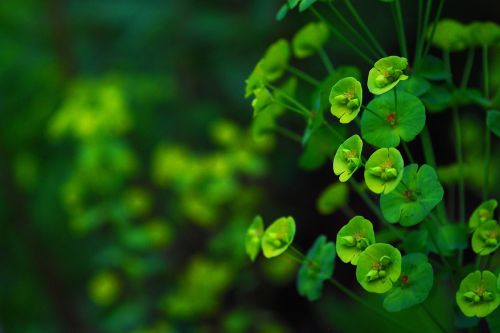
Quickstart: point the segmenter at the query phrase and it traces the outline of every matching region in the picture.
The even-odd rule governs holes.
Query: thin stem
[[[303,260],[299,258],[298,258],[290,252],[288,251],[286,251],[285,254],[294,261],[298,263],[300,266],[303,262]]]
[[[290,249],[298,255],[302,260],[306,258],[306,256],[301,252],[303,251],[301,251],[293,245],[292,246],[291,244]]]
[[[274,102],[285,108],[298,114],[304,117],[306,117],[303,110],[293,106],[287,104],[277,99],[274,99]]]
[[[374,36],[371,31],[367,26],[364,21],[360,16],[356,9],[352,4],[350,0],[345,0],[345,3],[352,15],[355,19],[357,23],[368,37],[373,44],[374,46],[377,50],[382,56],[387,56],[387,54],[383,48]]]
[[[409,148],[406,142],[402,140],[401,141],[402,145],[409,160],[412,165],[413,163],[414,165],[415,161]]]
[[[323,122],[323,123],[330,131],[335,136],[341,141],[343,142],[345,139],[342,135],[337,132],[325,119]]]
[[[430,310],[426,307],[424,303],[421,303],[421,307],[428,316],[434,323],[443,333],[447,333],[447,331],[444,326],[440,323]]]
[[[320,48],[318,52],[321,59],[326,69],[329,74],[333,73],[334,69],[329,57],[324,49],[325,48]]]
[[[408,52],[406,40],[406,37],[404,29],[404,24],[400,0],[396,0],[395,3],[395,8],[397,19],[397,25],[398,27],[401,40],[401,52],[403,56],[403,57],[408,58]]]
[[[482,266],[482,270],[486,270],[489,269],[490,266],[493,258],[495,254],[495,252],[490,254],[487,257],[487,259],[483,267]]]
[[[465,195],[464,172],[463,154],[462,143],[462,134],[460,121],[457,108],[456,106],[452,106],[452,111],[453,123],[455,135],[455,150],[457,161],[459,164],[459,219],[460,223],[465,224]]]
[[[428,27],[431,9],[432,9],[432,0],[427,0],[424,17],[422,29],[420,37],[421,37],[417,42],[416,53],[417,55],[415,61],[417,65],[423,57],[422,56],[422,49],[423,49],[426,38]]]
[[[491,149],[491,135],[485,120],[485,143],[484,172],[484,178],[483,191],[482,193],[483,197],[483,201],[487,200],[489,193],[489,177],[490,171]],[[489,79],[488,56],[488,46],[485,44],[482,49],[482,53],[483,57],[482,61],[483,63],[483,78],[484,82],[483,85],[485,98],[488,99],[489,97]]]
[[[463,89],[467,87],[469,80],[475,55],[475,49],[471,47],[470,49],[469,47],[467,54],[466,63],[464,69],[463,75],[460,86]]]
[[[314,15],[319,19],[324,22],[335,35],[344,43],[348,46],[355,52],[363,59],[371,65],[373,65],[373,61],[362,51],[347,38],[329,22],[312,6],[309,8]]]
[[[424,38],[424,34],[422,32],[423,9],[423,0],[418,0],[418,13],[417,22],[416,41],[416,45],[414,57],[414,62],[417,63],[418,61],[419,53],[418,46],[422,38]]]
[[[365,105],[361,105],[362,108],[367,111],[371,113],[380,119],[386,121],[386,119],[385,119],[380,115],[373,110],[372,110],[366,106]]]
[[[288,100],[292,103],[296,105],[301,111],[299,111],[301,115],[302,115],[307,118],[310,117],[310,111],[302,104],[294,98],[281,90],[278,88],[268,83],[265,85],[274,91],[275,91]]]
[[[423,55],[423,57],[427,56],[428,53],[436,30],[438,20],[439,21],[440,20],[445,1],[446,0],[440,0],[437,11],[436,16],[433,23],[432,30],[425,48]]]
[[[301,136],[290,130],[284,127],[277,125],[276,124],[273,128],[275,131],[276,132],[296,142],[301,143],[302,143],[302,139]]]
[[[297,68],[290,65],[286,67],[287,71],[294,75],[295,75],[306,82],[316,87],[320,86],[321,82],[308,74]]]

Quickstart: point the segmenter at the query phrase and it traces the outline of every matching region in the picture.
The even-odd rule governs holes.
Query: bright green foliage
[[[493,220],[489,220],[481,224],[474,232],[472,238],[472,248],[474,252],[482,256],[490,254],[497,250],[500,246],[500,227],[497,221]]]
[[[346,182],[362,164],[361,156],[363,143],[361,139],[358,135],[353,135],[341,144],[337,150],[334,159],[333,164],[333,168],[335,175],[339,176],[339,180],[342,182]]]
[[[491,199],[485,202],[484,202],[478,207],[474,210],[469,220],[468,224],[470,229],[474,230],[480,226],[481,224],[494,218],[494,214],[495,210],[498,205],[497,200]]]
[[[376,194],[384,193],[386,194],[391,192],[397,187],[403,176],[404,162],[400,152],[394,148],[380,148],[372,154],[365,164],[365,169],[364,176],[367,187]]]
[[[435,31],[432,42],[437,47],[447,51],[451,51],[451,52],[464,50],[467,46],[469,42],[469,36],[468,29],[464,25],[459,22],[455,20],[449,19],[443,19],[437,23],[437,26],[435,27]],[[433,26],[429,27],[427,38],[429,38],[431,33],[434,28]]]
[[[434,81],[439,81],[448,79],[450,77],[450,73],[447,70],[442,59],[431,55],[428,55],[419,62],[418,67],[418,75],[420,75],[426,79]]]
[[[396,189],[388,194],[382,194],[380,200],[380,206],[385,219],[392,223],[398,222],[403,226],[409,227],[421,222],[443,198],[444,191],[437,177],[435,170],[431,166],[423,164],[419,169],[417,164],[412,164],[405,167],[403,177]]]
[[[314,244],[307,253],[306,257],[299,271],[297,281],[297,288],[300,295],[307,297],[310,301],[314,301],[320,298],[323,284],[323,282],[331,277],[334,269],[335,253],[335,245],[331,242],[327,242],[327,238],[323,235],[320,235],[316,240]]]
[[[500,40],[500,27],[497,23],[493,22],[483,22],[475,21],[466,26],[468,34],[469,46],[496,45]]]
[[[121,287],[120,282],[116,274],[110,271],[102,271],[94,276],[91,280],[89,284],[89,290],[90,298],[97,304],[103,306],[109,305],[113,303],[117,298],[119,294]]]
[[[395,282],[400,278],[402,259],[399,250],[391,245],[382,243],[377,243],[369,246],[360,254],[357,265],[356,272],[356,278],[362,287],[369,292],[378,293],[384,293],[390,290]]]
[[[323,22],[310,22],[303,27],[297,32],[293,38],[292,43],[293,52],[297,58],[306,58],[315,54],[321,49],[329,37],[329,30],[327,25]]]
[[[295,233],[296,228],[294,219],[291,217],[281,217],[275,221],[269,226],[266,229],[262,238],[262,247],[263,253],[266,258],[270,258],[278,256],[287,250],[287,249],[291,244],[293,240]]]
[[[331,105],[331,112],[335,117],[339,118],[340,123],[349,123],[356,117],[360,110],[362,102],[362,90],[361,83],[353,77],[347,77],[340,80],[332,87],[329,98]]]
[[[431,86],[431,85],[425,78],[418,76],[413,76],[408,79],[408,80],[400,82],[397,88],[399,92],[399,90],[401,90],[411,94],[418,97],[424,94],[430,90]]]
[[[302,12],[306,10],[316,2],[319,0],[301,0],[299,7],[299,11]]]
[[[324,215],[331,214],[333,213],[343,206],[347,204],[349,194],[349,190],[347,185],[343,183],[333,183],[324,190],[319,196],[316,203],[317,208],[320,213]]]
[[[432,230],[431,233],[432,237],[428,236],[427,241],[428,241],[427,246],[428,250],[438,254],[442,253],[445,255],[452,255],[456,250],[465,249],[468,247],[468,233],[466,227],[458,224],[446,224],[437,226],[435,223],[425,222],[423,223],[427,223],[427,227]],[[435,246],[434,239],[439,247],[439,249]]]
[[[245,242],[245,246],[246,252],[249,256],[252,261],[254,261],[260,251],[261,247],[261,242],[264,231],[264,225],[262,217],[258,214],[253,220],[247,231]]]
[[[488,127],[491,131],[493,133],[498,137],[500,137],[500,111],[496,110],[491,110],[487,111],[487,125]]]
[[[385,94],[372,100],[368,105],[362,116],[361,123],[361,129],[362,137],[369,143],[378,147],[395,147],[399,145],[401,139],[407,142],[411,141],[421,132],[425,125],[426,118],[424,105],[417,97],[405,92],[398,92],[395,97],[394,92],[389,94]]]
[[[375,95],[379,95],[387,92],[394,88],[400,81],[409,79],[405,72],[408,66],[408,61],[406,58],[395,56],[388,56],[377,61],[369,72],[368,79],[368,88],[371,93]]]
[[[383,304],[384,308],[390,312],[395,312],[400,311],[421,303],[425,301],[433,285],[434,278],[433,269],[427,260],[427,256],[421,253],[411,253],[402,257],[402,263],[401,274],[398,281],[394,285],[385,298]]]
[[[338,256],[343,262],[357,265],[360,254],[369,246],[375,242],[375,236],[372,223],[368,220],[361,216],[355,216],[345,225],[341,228],[337,234],[336,243],[336,248]]]
[[[262,111],[270,105],[274,103],[274,98],[270,91],[267,88],[263,87],[255,90],[254,91],[254,98],[252,102],[253,111],[253,115],[254,117],[258,116],[261,111]]]
[[[494,311],[500,304],[500,293],[497,287],[497,277],[491,271],[475,271],[475,272],[468,274],[462,281],[456,295],[456,301],[463,314],[468,317],[485,317]]]

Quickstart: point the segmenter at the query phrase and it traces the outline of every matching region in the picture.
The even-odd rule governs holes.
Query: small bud
[[[380,264],[384,267],[390,264],[391,264],[392,260],[389,256],[383,255],[385,256],[382,256],[379,260]]]
[[[492,247],[497,246],[498,242],[496,238],[490,238],[486,240],[486,244],[487,246],[491,246]]]
[[[479,234],[482,239],[487,242],[490,238],[490,232],[486,230],[485,231],[481,231],[480,234]]]
[[[386,86],[389,83],[387,79],[384,75],[380,74],[381,75],[378,75],[375,81],[375,83],[378,88],[382,88]]]
[[[380,278],[384,278],[386,275],[386,271],[384,270],[380,270],[379,272],[379,276]]]
[[[483,300],[487,302],[492,301],[494,300],[494,296],[492,292],[485,291],[483,294]]]
[[[360,238],[357,243],[357,247],[362,250],[363,250],[369,246],[369,242],[367,238]]]
[[[481,298],[477,295],[475,295],[473,302],[476,303],[480,302]]]
[[[278,239],[275,239],[272,243],[274,246],[278,248],[279,247],[282,245],[282,241]]]
[[[366,275],[367,282],[368,281],[373,281],[379,278],[379,272],[376,270],[370,270]]]
[[[471,291],[464,293],[463,295],[466,300],[470,302],[474,302],[475,298],[477,297],[476,293],[475,293]]]
[[[342,149],[342,151],[344,158],[348,159],[351,154],[352,154],[351,150],[347,149]]]
[[[353,236],[344,236],[340,238],[343,244],[343,245],[352,247],[356,245],[356,242]]]
[[[385,172],[387,179],[392,179],[397,177],[398,173],[396,169],[394,168],[389,168],[385,170]]]
[[[360,159],[358,158],[349,158],[347,159],[348,165],[348,169],[352,171],[353,170],[357,167],[359,166]]]
[[[368,170],[372,175],[377,176],[381,176],[381,175],[383,171],[382,167],[378,166],[376,167],[372,167]]]
[[[352,110],[353,110],[358,108],[360,104],[358,99],[356,98],[355,98],[351,100],[347,103],[347,107]]]
[[[484,222],[488,220],[490,216],[490,214],[488,210],[486,209],[481,209],[479,212],[479,220],[482,222]]]
[[[339,104],[346,104],[348,103],[348,99],[345,95],[341,94],[343,95],[338,95],[334,97],[335,102]]]
[[[397,79],[404,73],[400,70],[394,70],[391,76],[395,78],[396,79]]]

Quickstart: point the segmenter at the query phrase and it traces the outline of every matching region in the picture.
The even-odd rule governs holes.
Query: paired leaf
[[[329,98],[331,105],[331,113],[339,119],[340,123],[348,123],[355,119],[360,110],[362,102],[362,90],[361,83],[353,77],[347,77],[340,80],[332,87]]]
[[[400,277],[402,260],[401,255],[398,249],[388,244],[379,243],[371,245],[362,252],[359,257],[356,270],[356,278],[362,287],[369,292],[378,293],[384,293],[390,290]]]
[[[310,22],[298,31],[293,38],[292,43],[293,52],[297,58],[304,58],[309,57],[317,53],[323,46],[329,37],[329,29],[327,25],[323,22]]]
[[[362,164],[361,156],[363,143],[361,139],[358,135],[353,135],[341,144],[337,150],[334,159],[333,164],[333,168],[335,175],[339,176],[339,180],[342,182],[346,182]]]
[[[455,20],[449,19],[443,19],[437,23],[436,27],[432,26],[429,28],[427,37],[429,38],[434,28],[435,28],[432,44],[436,46],[441,49],[452,52],[456,51],[460,51],[465,49],[469,43],[468,36],[468,31],[466,27],[461,23]]]
[[[292,242],[295,234],[296,229],[295,222],[293,217],[281,217],[271,224],[264,232],[261,243],[264,256],[268,258],[276,257],[285,252]]]
[[[371,93],[375,95],[379,95],[387,92],[394,88],[400,81],[409,79],[405,72],[408,66],[408,61],[406,58],[395,56],[388,56],[377,61],[369,72],[368,79],[368,88]]]
[[[399,222],[403,226],[408,227],[420,223],[442,199],[444,192],[434,169],[428,165],[423,165],[418,169],[417,163],[405,167],[402,180],[399,184],[396,189],[388,194],[382,194],[380,200],[380,205],[384,218],[391,223]]]
[[[361,123],[361,129],[362,137],[369,143],[378,147],[395,147],[399,145],[401,139],[407,142],[411,141],[421,132],[425,125],[426,116],[424,106],[420,99],[406,92],[398,92],[395,96],[395,92],[389,94],[385,94],[372,100],[368,105],[362,116]]]
[[[258,214],[253,220],[247,231],[245,242],[245,246],[246,252],[249,256],[252,261],[254,261],[260,251],[261,247],[261,242],[264,231],[264,225],[262,217]]]
[[[367,186],[371,191],[378,194],[383,193],[387,194],[394,190],[397,187],[403,176],[404,162],[400,152],[394,148],[380,148],[371,155],[365,165],[364,179]]]
[[[484,223],[492,219],[494,215],[495,210],[498,205],[497,199],[491,199],[484,202],[478,207],[474,210],[470,218],[468,223],[470,230],[474,230]]]
[[[474,252],[482,256],[491,254],[497,250],[500,246],[500,227],[497,221],[493,220],[488,221],[483,223],[474,231],[472,238],[472,248]]]
[[[361,216],[355,216],[344,226],[338,231],[336,239],[336,248],[339,258],[345,263],[357,264],[360,254],[369,246],[375,242],[375,236],[372,223],[368,220]]]
[[[314,244],[308,252],[304,261],[299,270],[297,282],[297,288],[300,295],[307,297],[310,301],[314,301],[320,298],[323,284],[323,282],[331,277],[334,269],[335,253],[335,245],[331,242],[327,242],[327,238],[323,235],[320,235],[317,239]]]
[[[324,190],[320,195],[316,203],[317,208],[320,213],[324,215],[332,214],[341,207],[347,204],[349,194],[349,190],[347,185],[343,183],[333,183]]]
[[[497,287],[497,277],[491,271],[476,271],[469,274],[461,281],[459,289],[456,294],[456,301],[459,307],[466,317],[485,317],[494,311],[500,304],[500,292]]]

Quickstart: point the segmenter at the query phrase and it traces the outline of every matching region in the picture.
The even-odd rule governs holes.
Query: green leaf
[[[264,232],[261,243],[264,256],[268,258],[276,257],[285,252],[292,242],[295,234],[296,229],[295,222],[293,217],[281,217],[272,223]]]
[[[469,274],[461,281],[459,289],[456,294],[456,301],[463,314],[469,317],[485,317],[496,309],[500,304],[500,292],[497,288],[497,277],[490,271],[476,271]]]
[[[295,35],[292,40],[292,46],[294,54],[298,58],[306,58],[311,56],[317,53],[323,46],[328,39],[330,35],[328,26],[322,22],[310,22],[300,29]]]
[[[262,60],[260,65],[265,76],[268,81],[274,81],[280,78],[283,74],[285,70],[288,65],[290,57],[290,47],[288,42],[284,39],[279,39],[268,48]]]
[[[347,77],[340,80],[332,87],[329,98],[331,105],[331,113],[339,119],[340,123],[348,123],[355,119],[360,110],[362,102],[362,90],[361,83],[353,77]]]
[[[435,32],[433,37],[432,44],[439,48],[452,52],[457,51],[461,51],[465,49],[469,43],[468,36],[468,32],[466,27],[461,23],[455,20],[449,19],[443,19],[437,23],[437,25],[435,28]],[[429,38],[434,27],[435,26],[430,26],[428,31],[427,38]]]
[[[317,200],[316,205],[319,212],[324,215],[332,214],[336,211],[341,207],[347,204],[349,193],[349,189],[347,185],[343,183],[333,183],[324,190],[320,195]]]
[[[446,68],[442,59],[436,57],[431,55],[429,55],[422,59],[418,65],[418,68],[415,69],[416,75],[420,75],[425,78],[430,80],[437,81],[442,81],[447,80],[450,76],[450,74]]]
[[[302,296],[307,297],[310,301],[314,301],[320,298],[323,284],[325,280],[329,279],[333,275],[335,256],[335,245],[331,242],[327,242],[327,238],[323,235],[320,235],[316,240],[314,244],[307,253],[306,257],[298,272],[297,285],[298,293]]]
[[[487,125],[491,132],[495,134],[496,136],[500,137],[500,111],[498,110],[490,110],[488,111],[487,112]]]
[[[479,205],[473,212],[470,218],[468,223],[470,230],[474,230],[480,226],[481,224],[493,219],[495,209],[498,205],[497,199],[491,199],[484,202]]]
[[[500,27],[497,23],[493,22],[484,22],[474,21],[469,24],[466,28],[468,32],[468,37],[469,45],[473,46],[494,45],[500,42]]]
[[[378,243],[371,245],[362,252],[359,257],[356,270],[356,278],[362,287],[369,292],[378,293],[384,293],[390,290],[395,282],[400,278],[402,259],[398,249],[388,244]]]
[[[385,298],[383,304],[384,308],[390,312],[397,312],[406,309],[423,302],[427,299],[429,293],[433,285],[433,271],[432,266],[428,263],[426,255],[419,253],[413,253],[404,256],[402,259],[402,263],[401,274],[398,281],[395,285],[393,289],[391,289]]]
[[[299,7],[299,11],[302,12],[306,10],[316,2],[319,0],[301,0]]]
[[[412,226],[421,222],[443,198],[444,192],[434,169],[428,165],[423,165],[418,169],[418,164],[412,164],[405,167],[402,180],[399,184],[396,189],[388,194],[382,194],[380,200],[380,205],[384,218],[391,223],[399,222],[400,225],[407,227]]]
[[[289,9],[289,7],[287,3],[286,3],[281,6],[276,15],[276,19],[277,21],[281,21],[285,18],[288,13]]]
[[[445,85],[433,85],[431,89],[428,92],[421,96],[421,100],[429,111],[434,112],[438,112],[442,111],[447,108],[452,104],[453,100],[453,95],[448,89]]]
[[[423,223],[428,223],[427,228],[429,228],[431,233],[428,238],[428,243],[427,245],[428,249],[434,253],[442,253],[446,256],[452,255],[454,250],[466,249],[468,246],[468,234],[466,229],[463,225],[453,224],[436,225],[435,223],[425,222]],[[439,250],[434,243],[436,240]]]
[[[416,230],[408,232],[405,236],[402,243],[401,247],[402,251],[403,249],[406,253],[421,252],[427,253],[427,249],[428,237],[429,237],[428,232],[425,228],[420,230]]]
[[[493,220],[488,221],[483,223],[474,231],[472,238],[472,248],[474,252],[482,256],[491,254],[497,250],[500,246],[500,227],[497,221]]]
[[[409,79],[405,72],[408,66],[408,61],[406,58],[395,56],[388,56],[377,61],[369,72],[368,81],[368,88],[371,93],[375,95],[379,95],[387,92],[394,88],[400,81]]]
[[[407,142],[412,141],[424,128],[426,119],[425,108],[420,99],[406,92],[398,92],[395,97],[394,92],[389,94],[385,94],[372,100],[368,105],[362,116],[361,123],[361,131],[363,139],[374,146],[381,147],[395,147],[399,145],[401,139]]]
[[[308,170],[317,168],[323,165],[329,158],[341,143],[339,139],[326,127],[322,127],[314,132],[307,143],[299,161],[299,165],[303,168]]]
[[[355,216],[345,225],[341,228],[337,234],[336,241],[336,248],[339,258],[345,263],[357,264],[360,254],[371,244],[375,243],[375,236],[372,223],[368,220],[361,216]]]
[[[378,194],[383,193],[387,194],[394,190],[397,187],[403,176],[404,162],[400,152],[394,148],[380,148],[371,155],[365,165],[364,179],[367,186],[371,191]]]
[[[246,252],[249,256],[252,261],[254,261],[260,251],[261,246],[261,242],[264,231],[264,225],[262,217],[258,215],[254,217],[254,218],[251,224],[247,230],[245,242],[245,246]]]
[[[287,2],[289,7],[291,8],[289,9],[294,9],[299,3],[302,0],[289,0]]]
[[[335,175],[339,176],[339,180],[342,182],[346,182],[362,164],[361,156],[363,143],[360,137],[355,134],[342,143],[337,150],[334,159],[333,164],[333,168]]]
[[[431,88],[431,84],[425,79],[422,77],[417,76],[413,76],[408,79],[408,80],[400,82],[401,83],[397,86],[398,91],[403,91],[411,94],[418,97],[426,93]]]

